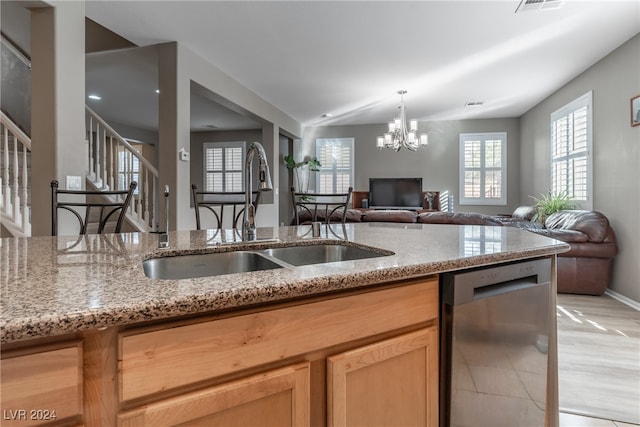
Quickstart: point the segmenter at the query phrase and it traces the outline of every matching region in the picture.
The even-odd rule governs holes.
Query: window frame
[[[466,205],[507,206],[507,200],[507,132],[476,132],[472,133],[459,133],[459,205]],[[500,188],[501,194],[501,198],[491,198],[486,196],[483,191],[486,174],[486,172],[500,170],[501,183]],[[467,168],[465,165],[465,142],[479,139],[481,143],[480,166],[477,168]],[[487,141],[493,141],[496,140],[501,140],[501,167],[486,167],[484,154]],[[481,192],[479,197],[465,197],[465,173],[469,170],[478,170],[480,173],[480,186]]]
[[[353,187],[355,173],[354,169],[355,159],[355,139],[352,137],[348,137],[344,138],[316,138],[315,150],[316,156],[321,162],[320,172],[315,174],[315,187],[317,192],[328,193],[342,193],[347,191],[337,190],[337,179],[338,171],[348,171],[349,175],[349,183],[348,187]],[[338,168],[335,163],[332,166],[322,162],[320,151],[322,146],[335,144],[342,146],[348,146],[350,154],[348,169],[344,168]],[[327,175],[327,168],[331,168],[332,184],[332,191],[321,191],[321,175]]]
[[[562,161],[568,162],[571,159],[586,158],[586,199],[573,199],[571,200],[579,204],[581,208],[590,210],[593,209],[593,161],[592,157],[593,143],[593,95],[591,90],[550,114],[549,137],[549,191],[556,194],[559,191],[554,191],[554,165]],[[554,131],[554,124],[559,120],[585,107],[587,108],[586,115],[587,124],[586,127],[586,149],[583,151],[584,155],[572,154],[569,151],[569,147],[567,147],[567,154],[554,160],[555,142],[553,137]],[[559,192],[566,191],[568,195],[573,195],[573,191],[569,192],[567,187]],[[568,140],[568,145],[572,143]]]
[[[202,191],[215,191],[207,187],[207,174],[214,171],[208,171],[206,163],[207,162],[207,158],[206,154],[208,149],[221,148],[223,153],[222,166],[222,170],[217,172],[221,172],[223,179],[222,187],[224,188],[222,192],[226,192],[226,173],[236,173],[240,172],[241,188],[238,192],[243,192],[245,188],[245,179],[243,171],[243,166],[245,162],[246,154],[246,141],[222,141],[218,142],[204,142],[202,150]],[[225,159],[226,154],[225,149],[229,148],[241,148],[241,152],[242,154],[240,168],[237,170],[227,170]]]

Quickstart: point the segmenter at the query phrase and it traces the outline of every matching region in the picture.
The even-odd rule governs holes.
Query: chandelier
[[[377,147],[381,149],[385,148],[389,148],[393,149],[397,152],[403,147],[416,152],[420,146],[426,146],[428,143],[428,135],[424,133],[417,135],[418,120],[410,120],[408,128],[406,122],[406,115],[403,97],[407,92],[406,90],[400,90],[397,92],[401,97],[401,104],[398,108],[400,111],[398,117],[388,123],[389,131],[382,136],[377,136]]]

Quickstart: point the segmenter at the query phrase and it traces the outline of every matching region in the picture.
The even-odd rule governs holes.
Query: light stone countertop
[[[158,250],[158,234],[126,233],[121,234],[0,239],[0,344],[94,329],[291,299],[473,267],[564,252],[570,248],[567,244],[516,228],[500,227],[386,223],[359,223],[354,224],[322,226],[322,239],[311,238],[310,226],[270,228],[258,228],[258,239],[278,239],[247,244],[233,241],[234,232],[230,230],[177,231],[169,233],[171,248]],[[142,261],[149,258],[187,253],[199,253],[316,243],[326,239],[345,240],[347,244],[359,244],[394,252],[394,255],[366,259],[182,280],[152,280],[143,275]]]

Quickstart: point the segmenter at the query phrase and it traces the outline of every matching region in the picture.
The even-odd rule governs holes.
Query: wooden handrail
[[[4,112],[0,111],[0,118],[1,122],[18,140],[21,143],[31,152],[31,138],[23,132]]]
[[[154,176],[158,177],[158,170],[144,157],[139,153],[121,136],[109,125],[92,110],[89,106],[85,105],[87,111],[101,126],[111,133],[113,137],[117,139],[120,144],[121,144],[129,150]]]

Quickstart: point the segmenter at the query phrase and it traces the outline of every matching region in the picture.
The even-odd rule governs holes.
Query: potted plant
[[[550,190],[545,196],[544,194],[539,198],[531,196],[535,201],[535,205],[537,212],[533,219],[535,221],[542,223],[545,221],[546,217],[556,212],[563,210],[570,210],[576,208],[576,203],[572,201],[573,197],[568,195],[567,191],[554,194]]]
[[[320,161],[315,157],[306,159],[300,162],[296,162],[293,157],[293,155],[288,155],[283,158],[288,169],[293,170],[294,174],[294,186],[297,192],[308,192],[309,181],[311,172],[318,172],[321,165]]]

